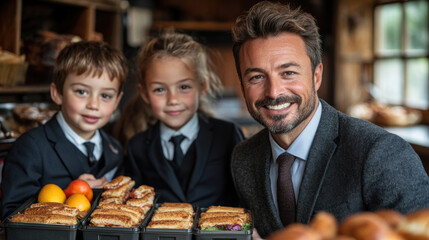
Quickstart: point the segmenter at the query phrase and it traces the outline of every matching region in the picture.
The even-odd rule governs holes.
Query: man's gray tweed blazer
[[[306,164],[297,202],[296,213],[296,222],[308,224],[313,215],[320,211],[326,211],[334,215],[340,222],[350,214],[363,211],[372,211],[380,209],[392,209],[405,213],[429,206],[429,179],[423,167],[420,159],[408,143],[398,136],[390,133],[379,127],[368,122],[350,117],[340,112],[321,100],[322,106],[322,115]],[[269,175],[271,156],[268,129],[263,129],[259,133],[237,145],[233,153],[231,165],[234,183],[242,206],[249,209],[253,212],[255,226],[261,237],[265,238],[271,233],[283,227],[276,207],[273,201]]]

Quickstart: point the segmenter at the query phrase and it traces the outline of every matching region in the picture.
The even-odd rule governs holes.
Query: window
[[[374,96],[378,101],[389,104],[406,106],[419,109],[428,110],[429,106],[429,71],[428,38],[428,4],[429,0],[421,0],[407,1],[406,0],[377,3],[375,7],[374,20]]]

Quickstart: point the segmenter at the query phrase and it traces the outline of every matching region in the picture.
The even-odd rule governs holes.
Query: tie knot
[[[180,144],[186,137],[183,135],[178,135],[176,136],[172,136],[169,141],[173,143],[176,146],[180,145]]]
[[[277,161],[279,165],[279,166],[283,166],[290,169],[294,162],[295,158],[294,156],[286,152],[284,153],[282,153],[279,157],[278,155]]]
[[[83,143],[87,150],[88,154],[89,154],[93,153],[94,147],[95,149],[95,144],[91,142],[88,141]]]

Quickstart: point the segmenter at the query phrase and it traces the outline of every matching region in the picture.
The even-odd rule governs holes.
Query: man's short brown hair
[[[288,5],[266,1],[263,1],[256,4],[244,14],[238,17],[232,30],[234,42],[233,49],[237,72],[241,80],[239,52],[243,43],[248,40],[259,38],[266,38],[272,36],[276,36],[282,33],[294,33],[299,35],[303,40],[306,46],[306,50],[307,54],[310,58],[313,72],[318,65],[322,62],[321,57],[321,40],[315,20],[310,14],[304,12],[299,8],[293,9]]]
[[[59,93],[63,94],[63,88],[65,80],[69,74],[74,73],[78,75],[85,74],[89,74],[93,76],[101,76],[105,71],[111,80],[117,79],[119,82],[119,90],[118,94],[121,92],[128,73],[128,68],[126,59],[119,50],[115,49],[105,42],[85,41],[79,41],[81,42],[72,43],[61,50],[56,60],[54,68],[54,76],[53,81]]]

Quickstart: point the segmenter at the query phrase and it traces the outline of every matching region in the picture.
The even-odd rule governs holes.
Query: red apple
[[[64,191],[64,192],[68,198],[70,196],[73,194],[78,193],[84,194],[88,199],[91,202],[93,198],[93,191],[90,186],[86,181],[80,179],[76,179],[71,182]]]

